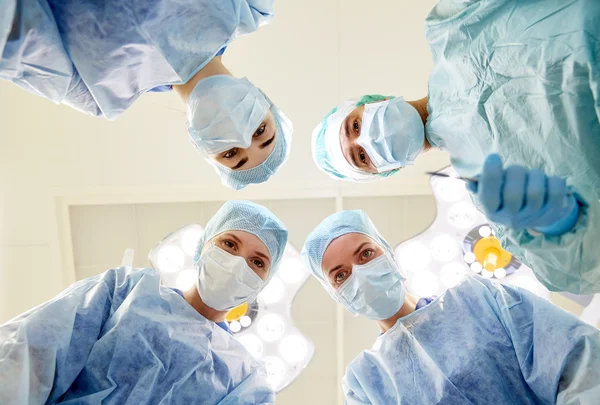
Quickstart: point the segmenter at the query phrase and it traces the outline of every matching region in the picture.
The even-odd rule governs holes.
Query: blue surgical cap
[[[273,149],[267,158],[260,164],[252,168],[244,170],[233,170],[211,159],[207,161],[213,166],[220,177],[223,184],[236,190],[240,190],[250,184],[262,183],[268,180],[288,158],[291,144],[291,136],[293,131],[291,122],[285,116],[274,104],[271,108],[276,125],[276,131],[275,144]]]
[[[331,215],[321,222],[308,236],[304,244],[302,251],[302,258],[313,274],[318,280],[327,285],[323,275],[322,264],[323,255],[331,242],[337,238],[349,233],[358,233],[363,234],[371,238],[390,254],[394,256],[393,250],[381,235],[365,212],[361,210],[352,210],[339,212]]]
[[[313,158],[318,168],[333,178],[356,182],[363,182],[374,181],[395,174],[397,170],[380,173],[370,173],[362,171],[352,166],[345,158],[342,151],[339,136],[341,127],[346,117],[356,108],[367,103],[379,101],[382,99],[393,97],[367,95],[358,100],[348,100],[342,103],[329,112],[325,117],[314,129],[312,135],[312,152]]]
[[[269,279],[274,275],[281,261],[287,244],[288,232],[286,226],[268,209],[258,204],[249,201],[239,200],[232,200],[226,202],[209,221],[198,244],[194,261],[197,262],[205,244],[216,236],[227,231],[244,231],[252,234],[256,236],[265,244],[271,255],[271,269],[269,273]]]

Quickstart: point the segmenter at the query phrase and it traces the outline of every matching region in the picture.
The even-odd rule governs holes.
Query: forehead
[[[374,240],[368,236],[361,233],[348,233],[333,240],[327,247],[324,253],[322,261],[322,268],[327,269],[340,264],[347,260],[351,259],[354,252],[364,242],[377,244]]]

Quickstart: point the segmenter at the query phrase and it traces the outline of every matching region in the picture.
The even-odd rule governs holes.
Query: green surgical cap
[[[371,103],[383,101],[387,99],[392,99],[396,97],[394,96],[387,96],[376,94],[374,95],[365,95],[357,102],[356,107],[359,107],[366,104]]]

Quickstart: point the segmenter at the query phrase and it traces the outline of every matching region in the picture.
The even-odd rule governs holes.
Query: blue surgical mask
[[[365,150],[378,172],[385,172],[414,164],[415,159],[423,149],[425,136],[423,122],[417,110],[400,97],[385,101],[366,105],[362,116],[361,133],[357,141]]]
[[[187,128],[192,141],[197,149],[206,155],[212,155],[220,153],[235,147],[246,149],[250,146],[253,134],[264,119],[271,104],[262,92],[245,78],[237,78],[226,75],[215,75],[201,80],[197,83],[189,97],[187,104]]]
[[[373,320],[381,320],[389,318],[399,311],[404,302],[405,294],[402,276],[393,258],[388,252],[364,265],[357,265],[353,267],[351,276],[340,286],[336,293],[339,299],[350,312],[356,315],[361,315]]]

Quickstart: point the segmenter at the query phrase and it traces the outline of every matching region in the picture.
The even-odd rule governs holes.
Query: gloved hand
[[[538,169],[530,170],[524,167],[516,165],[503,169],[501,158],[496,154],[491,154],[485,161],[482,173],[478,178],[478,182],[467,182],[467,189],[476,194],[487,216],[492,221],[516,229],[532,229],[549,235],[559,235],[569,231],[574,227],[577,221],[579,212],[579,206],[575,198],[570,192],[564,179],[552,176],[547,176]]]

